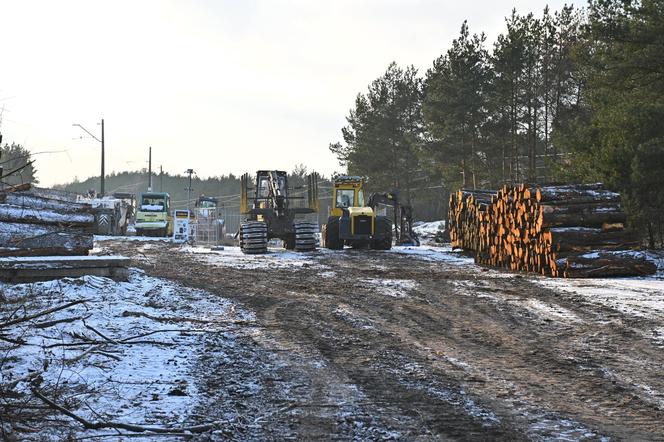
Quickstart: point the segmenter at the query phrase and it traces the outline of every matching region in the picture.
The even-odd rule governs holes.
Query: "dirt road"
[[[348,250],[301,255],[274,251],[265,257],[245,258],[236,252],[206,253],[202,250],[183,250],[173,244],[105,241],[103,249],[135,257],[135,264],[151,275],[169,279],[237,301],[257,316],[257,327],[247,334],[246,357],[211,354],[199,360],[209,397],[197,412],[202,419],[210,414],[243,416],[243,432],[226,436],[254,439],[301,439],[506,440],[577,439],[664,440],[664,342],[656,335],[664,323],[662,316],[632,315],[573,292],[546,288],[539,279],[478,268],[466,260],[448,252],[414,253],[409,250],[386,252]],[[236,386],[251,383],[256,389],[229,388],[229,382]]]

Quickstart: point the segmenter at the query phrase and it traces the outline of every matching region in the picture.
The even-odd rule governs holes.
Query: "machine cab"
[[[210,218],[218,216],[218,199],[214,197],[208,197],[204,195],[200,195],[195,205],[196,209],[193,215],[196,217]]]
[[[332,216],[341,217],[344,209],[347,209],[353,207],[362,207],[365,205],[363,188],[363,178],[358,176],[337,176],[334,181],[333,195],[333,205],[331,213]]]
[[[145,212],[160,212],[167,213],[169,212],[170,198],[167,193],[145,193],[141,195],[141,202],[139,208],[140,211]]]

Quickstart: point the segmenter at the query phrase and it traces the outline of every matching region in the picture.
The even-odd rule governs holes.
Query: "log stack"
[[[472,190],[461,190],[451,195],[449,228],[452,247],[472,252],[479,264],[505,268],[514,271],[527,271],[555,277],[589,277],[645,275],[655,273],[657,267],[647,260],[644,254],[638,251],[640,244],[637,232],[625,228],[626,216],[620,203],[620,195],[605,189],[601,183],[580,185],[550,186],[542,187],[522,185],[512,187],[504,186],[498,191]]]
[[[28,256],[87,255],[93,247],[93,232],[95,219],[92,207],[87,204],[76,203],[74,198],[66,193],[48,189],[39,189],[28,184],[6,189],[0,191],[0,256]]]

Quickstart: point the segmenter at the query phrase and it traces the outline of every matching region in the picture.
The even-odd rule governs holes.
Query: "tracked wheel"
[[[241,223],[240,229],[240,246],[243,253],[248,254],[257,254],[266,253],[268,241],[267,234],[267,226],[264,222],[258,221],[249,221]]]
[[[316,223],[307,222],[302,221],[302,222],[294,222],[295,241],[295,251],[314,251],[318,245],[318,227]]]
[[[335,250],[339,250],[343,249],[344,245],[344,241],[339,238],[339,218],[330,217],[326,226],[325,233],[325,246],[329,249]]]
[[[390,250],[392,246],[392,224],[390,220],[384,217],[380,216],[376,218],[376,225],[377,235],[376,239],[372,240],[370,244],[370,248],[376,250]]]

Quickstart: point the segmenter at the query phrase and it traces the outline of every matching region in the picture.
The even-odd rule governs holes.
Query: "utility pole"
[[[100,191],[102,198],[105,193],[105,145],[104,124],[104,120],[102,117],[101,122],[101,174]]]
[[[0,160],[2,156],[2,134],[0,131]],[[3,168],[4,167],[0,166],[0,176],[4,175],[3,174]],[[0,183],[0,188],[4,188],[4,184],[2,183]],[[0,113],[0,117],[2,116],[2,113]],[[3,107],[3,112],[4,110],[4,105]],[[1,119],[0,118],[0,123],[1,123]]]
[[[192,185],[192,175],[195,174],[194,170],[192,169],[188,169],[184,172],[187,173],[189,177],[188,180],[189,184],[187,189],[184,189],[188,191],[187,206],[187,210],[190,210],[191,194],[192,190],[193,192]]]
[[[160,165],[160,192],[163,192],[163,167],[164,166]]]
[[[152,174],[151,163],[152,165],[151,156],[151,145],[149,148],[149,159],[148,164],[149,162],[148,169],[148,192],[151,192],[152,190]]]
[[[101,163],[100,186],[100,195],[103,196],[105,192],[105,149],[104,126],[104,120],[102,117],[101,122],[101,139],[98,138],[85,128],[81,125],[77,123],[72,124],[72,126],[77,126],[80,128],[94,139],[101,144]]]

